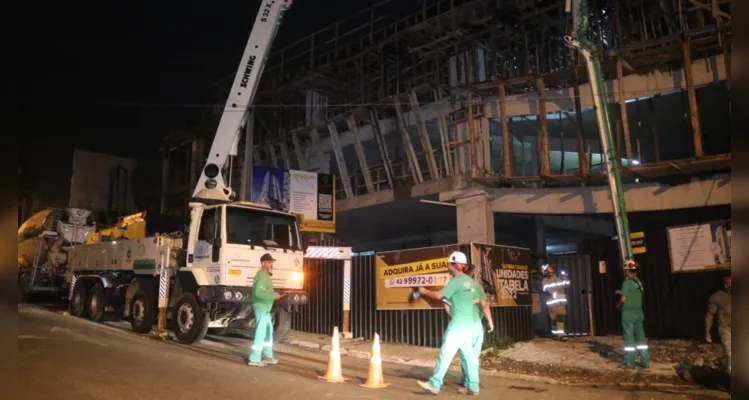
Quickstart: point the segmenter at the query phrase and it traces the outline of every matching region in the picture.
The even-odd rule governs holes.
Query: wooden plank
[[[502,133],[503,151],[503,161],[504,177],[512,177],[513,175],[512,153],[513,145],[509,130],[509,116],[507,115],[506,104],[506,89],[504,83],[499,83],[498,87],[500,116]]]
[[[617,60],[616,64],[618,85],[620,112],[621,125],[622,127],[625,152],[628,163],[631,167],[633,160],[633,155],[627,109],[624,81],[623,76],[623,65],[621,60]]]
[[[394,97],[394,105],[396,113],[396,118],[401,135],[405,152],[407,157],[414,183],[423,183],[423,178],[419,163],[414,150],[413,145],[404,120],[404,116],[397,97]]]
[[[370,109],[369,111],[371,126],[372,124],[373,135],[377,144],[383,167],[385,171],[390,189],[394,188],[394,171],[387,147],[387,144],[382,134],[379,124],[379,119],[377,118],[377,114],[374,109]]]
[[[421,113],[417,96],[414,91],[409,91],[409,99],[411,106],[411,112],[415,118],[417,129],[418,129],[422,145],[422,149],[425,153],[425,157],[431,180],[435,180],[440,178],[440,176],[433,150],[426,126],[425,122],[421,117]]]
[[[590,174],[590,164],[586,152],[586,147],[584,133],[584,124],[580,97],[579,80],[579,75],[576,68],[574,87],[573,89],[575,105],[575,112],[577,131],[577,145],[579,165],[579,171],[583,176]]]
[[[345,161],[337,128],[334,122],[329,122],[328,127],[332,144],[340,175],[346,198],[353,198],[354,194],[351,181]]]
[[[442,115],[440,107],[437,109],[438,115],[437,120],[440,133],[440,138],[443,157],[443,161],[445,172],[445,176],[452,176],[453,174],[452,151],[450,145],[448,126],[444,116]],[[442,97],[439,89],[432,89],[436,103],[441,104]]]
[[[280,143],[279,146],[281,152],[282,164],[285,169],[292,169],[291,158],[290,158],[287,144],[285,135],[283,135]]]
[[[546,112],[546,102],[545,87],[543,78],[539,77],[536,81],[536,85],[538,97],[538,117],[539,125],[538,148],[538,153],[540,169],[540,175],[550,175],[550,159],[548,135],[548,124]]]
[[[699,115],[699,111],[696,96],[696,90],[693,83],[693,79],[691,65],[692,60],[690,42],[684,42],[682,45],[682,52],[684,68],[683,67],[687,88],[690,112],[690,121],[692,129],[694,150],[695,157],[702,157],[704,154],[701,129]]]
[[[359,132],[359,128],[353,115],[351,115],[346,118],[347,124],[354,137],[354,145],[362,175],[364,179],[368,194],[375,191],[371,176],[371,172],[365,154]]]

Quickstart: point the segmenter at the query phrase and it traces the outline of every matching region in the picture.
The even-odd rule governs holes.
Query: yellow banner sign
[[[401,264],[384,266],[379,268],[379,278],[391,278],[412,276],[444,272],[448,272],[448,257],[440,258]]]

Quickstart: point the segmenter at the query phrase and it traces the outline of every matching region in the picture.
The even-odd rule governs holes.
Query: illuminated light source
[[[302,281],[304,277],[304,276],[303,272],[295,271],[291,273],[291,280],[298,281]]]
[[[641,163],[637,160],[632,160],[632,164],[634,165],[638,165]]]

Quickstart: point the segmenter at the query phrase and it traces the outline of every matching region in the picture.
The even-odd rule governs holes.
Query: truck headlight
[[[234,296],[236,300],[242,300],[243,296],[242,292],[237,291]]]
[[[231,300],[233,296],[233,294],[232,292],[227,290],[227,291],[224,292],[224,296],[226,300]]]
[[[291,273],[291,280],[299,282],[299,281],[303,281],[304,277],[304,276],[303,272],[297,271],[295,271]]]

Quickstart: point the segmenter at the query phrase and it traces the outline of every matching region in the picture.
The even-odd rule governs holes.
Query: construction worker
[[[567,307],[566,288],[570,283],[567,278],[566,273],[562,272],[562,278],[556,275],[553,267],[546,263],[542,268],[544,275],[542,282],[542,290],[546,295],[546,304],[551,322],[551,332],[552,338],[566,341],[565,323]]]
[[[493,319],[490,310],[488,299],[484,290],[481,284],[477,284],[477,297],[473,302],[477,304],[474,308],[474,323],[477,325],[473,328],[478,332],[475,336],[476,341],[472,345],[474,355],[480,359],[484,338],[482,319],[486,317],[487,323],[487,332],[491,333],[494,329]],[[468,374],[467,369],[468,361],[461,352],[461,383],[464,389],[468,390]],[[445,306],[450,315],[449,305],[446,306]]]
[[[255,319],[256,326],[254,338],[249,357],[248,366],[263,367],[267,364],[277,364],[278,362],[273,356],[272,345],[273,347],[273,326],[271,318],[271,311],[273,307],[274,301],[279,300],[285,296],[285,294],[279,294],[274,292],[273,284],[271,278],[275,260],[270,253],[266,253],[261,258],[261,269],[257,271],[254,277],[252,291],[252,303]]]
[[[726,370],[729,375],[731,374],[731,277],[730,275],[723,278],[723,289],[716,292],[709,298],[708,311],[705,319],[706,325],[706,341],[712,344],[712,338],[711,331],[716,313],[719,318],[719,322],[718,329],[721,342],[724,348]]]
[[[624,270],[626,278],[622,285],[622,289],[615,292],[621,295],[617,308],[622,308],[622,326],[624,343],[625,359],[622,367],[627,369],[634,368],[635,353],[639,351],[641,364],[642,368],[648,368],[649,364],[649,355],[647,341],[643,327],[644,319],[644,315],[642,307],[642,298],[644,290],[643,284],[637,277],[637,271],[640,265],[633,261],[628,261],[625,265]]]
[[[483,336],[483,329],[477,330],[476,317],[477,313],[476,306],[479,293],[478,285],[465,273],[468,269],[467,256],[461,252],[452,252],[448,259],[448,268],[452,277],[445,287],[438,291],[432,291],[422,287],[418,288],[419,294],[449,303],[451,319],[444,335],[443,342],[433,375],[428,382],[418,381],[419,386],[427,392],[437,395],[442,387],[444,377],[452,360],[457,352],[460,352],[466,369],[467,382],[465,388],[461,388],[460,392],[464,394],[475,395],[479,393],[478,359],[480,355],[475,353],[473,346],[480,340],[477,336]]]

